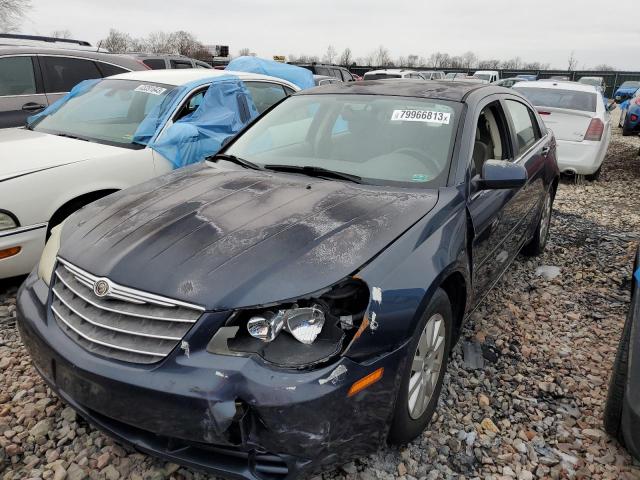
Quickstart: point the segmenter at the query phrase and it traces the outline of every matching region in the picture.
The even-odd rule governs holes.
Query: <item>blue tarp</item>
[[[102,79],[89,79],[81,82],[76,85],[66,94],[42,111],[34,115],[28,117],[26,121],[27,127],[31,127],[43,117],[53,114],[63,105],[71,99],[85,93]]]
[[[268,60],[250,56],[244,56],[233,59],[224,70],[262,74],[283,79],[289,81],[302,89],[311,88],[315,86],[312,72],[304,68],[293,65]]]
[[[219,151],[223,143],[226,139],[235,135],[252,119],[259,115],[250,94],[240,79],[231,75],[225,75],[213,79],[198,108],[192,113],[178,120],[158,138],[152,138],[156,135],[150,133],[156,125],[164,125],[166,112],[171,113],[174,109],[159,105],[157,113],[152,111],[134,137],[140,143],[149,138],[146,144],[169,160],[177,168],[201,161]]]

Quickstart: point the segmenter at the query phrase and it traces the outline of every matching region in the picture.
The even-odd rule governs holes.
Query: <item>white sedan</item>
[[[181,70],[153,70],[121,74],[101,80],[80,96],[72,99],[31,127],[4,129],[0,133],[0,279],[30,272],[39,258],[49,231],[77,209],[99,198],[173,170],[177,164],[144,143],[136,142],[137,133],[152,120],[150,139],[162,140],[170,135],[170,125],[196,111],[204,100],[205,93],[217,76],[232,75],[240,78],[250,95],[258,113],[300,88],[292,83],[278,78],[250,73],[197,69]],[[238,100],[241,125],[251,120],[249,113]],[[153,119],[154,107],[169,105],[161,118]]]
[[[610,112],[616,105],[606,107],[601,91],[594,86],[572,82],[542,80],[533,82],[519,82],[512,87],[526,97],[536,107],[546,126],[554,132],[557,142],[557,162],[561,172],[570,174],[585,175],[591,180],[596,180],[599,176],[611,137],[611,121]]]

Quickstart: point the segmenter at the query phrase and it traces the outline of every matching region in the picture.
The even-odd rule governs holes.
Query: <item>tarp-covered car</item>
[[[149,70],[123,74],[100,80],[87,80],[74,87],[71,92],[41,113],[31,118],[27,128],[0,130],[0,148],[2,155],[0,166],[0,279],[28,273],[37,262],[49,230],[79,208],[99,198],[186,165],[197,162],[218,151],[224,141],[238,132],[260,113],[300,88],[281,78],[249,73],[199,69],[184,70]],[[312,77],[307,70],[291,66],[296,69]]]
[[[553,133],[547,130],[530,103],[510,90],[483,84],[413,80],[384,80],[335,84],[302,91],[281,102],[237,136],[213,158],[98,201],[76,213],[53,232],[38,267],[25,282],[17,296],[18,327],[35,366],[53,390],[89,420],[117,438],[147,452],[225,476],[252,479],[293,478],[375,450],[387,442],[404,443],[421,434],[436,408],[448,357],[463,322],[521,250],[534,255],[545,249],[558,176]]]

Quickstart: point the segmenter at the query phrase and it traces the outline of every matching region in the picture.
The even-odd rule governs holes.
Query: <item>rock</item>
[[[38,438],[46,436],[52,428],[52,423],[51,419],[45,419],[38,422],[35,426],[30,429],[29,433],[37,440]]]
[[[101,470],[108,464],[110,459],[110,455],[109,452],[105,452],[98,457],[96,467],[100,470]]]
[[[490,402],[489,398],[485,395],[483,394],[479,394],[478,397],[478,403],[480,406],[481,407],[486,408],[484,407],[489,407],[490,403]]]
[[[404,463],[402,462],[400,462],[397,467],[398,473],[401,476],[403,476],[407,474],[407,469]]]
[[[61,417],[65,420],[70,423],[75,422],[76,418],[76,412],[72,407],[67,407],[61,411]]]
[[[558,276],[559,276],[561,272],[559,267],[555,266],[542,265],[536,269],[535,274],[542,277],[548,281],[552,280]]]
[[[482,428],[486,431],[488,431],[494,433],[499,433],[499,429],[498,428],[491,419],[487,418],[484,418],[481,423]]]
[[[120,477],[120,475],[113,465],[109,465],[100,472],[105,476],[106,480],[118,480]]]
[[[522,470],[521,470],[517,477],[518,480],[533,480],[533,474],[529,471],[524,469]]]

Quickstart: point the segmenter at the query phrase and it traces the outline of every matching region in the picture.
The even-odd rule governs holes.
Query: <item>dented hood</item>
[[[352,273],[386,247],[435,206],[437,195],[436,191],[394,190],[296,175],[248,170],[225,170],[201,163],[105,198],[81,210],[65,224],[60,256],[93,274],[107,277],[122,285],[204,306],[211,311],[270,303],[293,298],[325,288]]]

